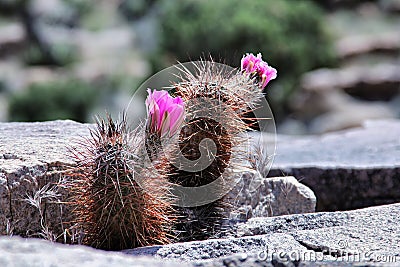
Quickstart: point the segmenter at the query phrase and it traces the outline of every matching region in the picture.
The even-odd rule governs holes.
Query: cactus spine
[[[83,238],[82,242],[93,247],[109,250],[118,250],[154,244],[164,244],[169,242],[172,223],[172,215],[171,201],[169,194],[169,184],[164,174],[160,172],[154,172],[151,168],[142,167],[137,163],[141,156],[141,135],[136,132],[131,133],[127,127],[125,118],[120,122],[115,122],[108,116],[107,120],[97,120],[97,128],[91,131],[91,137],[82,140],[77,148],[72,149],[77,165],[69,179],[67,187],[71,192],[72,197],[71,202],[75,215],[77,224],[82,228]],[[140,184],[137,182],[140,175]]]

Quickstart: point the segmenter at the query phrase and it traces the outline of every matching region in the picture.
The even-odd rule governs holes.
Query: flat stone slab
[[[336,44],[336,50],[338,54],[342,59],[375,52],[380,52],[393,53],[393,55],[398,55],[400,48],[400,37],[397,31],[395,32],[384,33],[377,35],[352,35],[338,40]],[[396,6],[394,4],[400,7],[399,2],[395,0],[394,3],[390,1],[386,1],[388,5]]]
[[[400,120],[387,120],[385,121],[367,121],[362,128],[356,128],[343,131],[316,136],[302,136],[296,137],[290,136],[278,136],[276,155],[269,176],[275,176],[290,175],[295,177],[314,191],[317,197],[317,210],[326,211],[345,210],[398,202],[400,201]]]
[[[48,230],[56,237],[61,237],[64,232],[64,224],[70,220],[68,209],[60,202],[65,201],[65,192],[61,192],[53,186],[61,179],[65,165],[70,165],[74,163],[68,155],[68,147],[81,136],[89,135],[88,125],[69,121],[50,121],[52,122],[28,123],[0,123],[0,235],[19,234],[26,236],[38,237],[44,230],[41,224],[41,218],[38,206],[43,210]],[[42,198],[41,204],[35,207],[33,202],[28,202],[29,198],[33,200],[39,200],[38,191],[44,193],[53,191],[58,197],[50,198]]]
[[[254,218],[245,223],[238,224],[225,233],[225,238],[140,248],[118,252],[107,252],[77,245],[64,245],[36,239],[24,239],[17,237],[0,237],[0,266],[30,266],[33,262],[38,266],[75,266],[82,263],[86,266],[226,266],[352,266],[356,265],[381,266],[396,266],[400,261],[400,228],[397,221],[400,216],[400,203],[351,211],[302,214],[273,217]]]
[[[187,263],[162,260],[158,260],[148,257],[134,257],[118,252],[108,252],[94,249],[84,246],[75,245],[73,246],[57,244],[42,240],[36,239],[24,239],[17,237],[0,237],[0,266],[9,267],[44,266],[52,266],[56,267],[60,266],[67,267],[83,266],[94,267],[123,267],[130,266],[135,267],[144,266],[148,267],[169,266],[192,266]]]
[[[342,89],[352,95],[368,100],[383,100],[388,101],[395,97],[400,91],[400,66],[396,63],[383,63],[375,65],[345,67],[341,69],[320,69],[309,72],[304,75],[301,82],[303,90],[314,92],[322,92],[332,90]],[[399,34],[396,38],[400,39]]]
[[[64,121],[57,121],[30,123],[0,123],[0,167],[2,172],[16,172],[23,168],[35,167],[39,165],[45,166],[49,165],[55,165],[58,163],[74,163],[68,155],[67,147],[75,141],[81,136],[87,136],[89,133],[89,125],[66,120]]]
[[[400,216],[400,203],[391,205],[381,206],[345,212],[330,212],[292,215],[273,217],[254,218],[245,223],[237,224],[227,235],[231,238],[172,244],[163,246],[138,248],[124,252],[131,255],[150,255],[160,259],[178,259],[196,263],[196,266],[270,266],[274,263],[281,262],[292,263],[297,265],[278,265],[282,266],[308,266],[332,265],[341,266],[349,266],[355,264],[368,264],[372,266],[383,264],[389,266],[400,262],[400,228],[397,223]]]

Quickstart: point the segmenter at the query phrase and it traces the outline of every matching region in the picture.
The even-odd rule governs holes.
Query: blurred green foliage
[[[60,119],[71,119],[81,122],[85,122],[91,109],[92,109],[96,101],[97,93],[93,87],[84,82],[76,80],[67,80],[58,82],[34,84],[30,86],[27,90],[19,94],[13,95],[10,99],[9,111],[10,121],[42,121]]]
[[[274,110],[277,111],[285,105],[288,98],[295,89],[301,74],[310,70],[323,66],[330,66],[334,64],[334,55],[329,34],[325,31],[323,11],[311,1],[305,0],[294,1],[290,0],[220,0],[216,1],[206,0],[174,0],[176,1],[162,1],[162,13],[160,17],[161,35],[161,42],[159,54],[152,57],[153,66],[156,70],[179,61],[197,60],[200,56],[208,58],[210,54],[217,62],[221,57],[226,64],[239,67],[242,55],[248,52],[256,53],[261,52],[267,62],[278,69],[278,81],[270,83],[279,87],[279,93],[272,94],[275,105]]]

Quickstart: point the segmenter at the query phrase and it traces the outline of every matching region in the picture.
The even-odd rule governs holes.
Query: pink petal
[[[162,122],[159,128],[158,129],[161,135],[161,136],[165,136],[168,132],[169,134],[170,118],[169,113],[167,112],[165,112],[162,118]]]
[[[257,66],[261,61],[262,63],[262,57],[260,52],[258,55],[257,53],[257,57],[252,54],[245,54],[247,55],[243,57],[241,61],[241,68],[242,72],[244,70],[248,73],[252,73],[257,70]]]
[[[163,90],[160,91],[148,89],[148,96],[145,102],[148,115],[148,124],[151,131],[156,132],[162,136],[164,136],[169,132],[170,136],[174,134],[180,126],[184,119],[184,104],[183,100],[179,97],[173,98],[167,91]]]
[[[181,97],[176,97],[173,99],[173,103],[176,104],[180,105],[184,105],[184,103]]]
[[[152,97],[155,101],[159,101],[159,100],[164,98],[168,96],[169,96],[167,91],[163,90],[157,91],[158,90],[154,90]]]
[[[170,119],[170,129],[171,135],[175,134],[176,130],[178,129],[182,122],[184,118],[184,110],[183,106],[177,105],[176,105],[174,109],[169,113]]]

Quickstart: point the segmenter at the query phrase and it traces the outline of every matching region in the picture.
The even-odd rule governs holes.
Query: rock
[[[400,201],[400,193],[398,189],[400,185],[400,120],[387,120],[385,121],[368,121],[360,128],[352,129],[334,133],[325,134],[321,136],[306,136],[300,137],[278,136],[276,156],[269,175],[273,177],[282,174],[293,175],[312,190],[317,196],[317,210],[324,211],[346,210],[382,204],[394,203]]]
[[[389,32],[389,33],[362,35],[354,35],[342,38],[336,44],[336,49],[337,53],[340,58],[344,59],[360,55],[378,52],[391,53],[394,55],[398,54],[400,50],[400,36],[398,32]]]
[[[264,178],[257,172],[249,173],[245,174],[235,187],[228,194],[228,202],[234,204],[234,208],[230,215],[230,219],[245,220],[254,217],[263,217],[302,213],[315,212],[316,200],[314,193],[307,187],[300,183],[293,177],[284,177]]]
[[[311,214],[307,214],[284,216],[273,218],[254,218],[245,223],[237,225],[237,229],[236,236],[260,235],[274,233],[290,233],[299,242],[310,249],[315,250],[327,248],[349,251],[354,250],[360,252],[370,252],[376,256],[382,254],[400,256],[400,250],[396,244],[399,242],[399,233],[400,229],[396,225],[397,218],[400,214],[400,204],[393,204],[391,205],[372,207],[358,210],[343,212],[324,212]]]
[[[131,255],[149,255],[164,259],[177,259],[194,262],[196,266],[270,266],[279,262],[293,265],[273,265],[277,266],[321,266],[315,262],[326,265],[350,266],[350,264],[367,263],[373,264],[384,263],[392,264],[400,260],[400,250],[398,246],[400,239],[400,229],[397,222],[400,215],[400,204],[389,205],[344,212],[329,212],[291,215],[275,217],[254,218],[245,223],[241,223],[232,228],[230,234],[234,236],[228,239],[208,240],[173,244],[162,246],[138,248],[124,252]]]
[[[66,193],[54,186],[61,178],[66,164],[74,164],[68,156],[67,146],[74,142],[77,138],[88,134],[88,125],[81,124],[70,121],[53,121],[55,122],[32,123],[0,123],[0,180],[0,234],[12,234],[27,236],[37,236],[46,232],[61,239],[70,219],[70,214],[65,206],[59,202],[66,200]],[[42,198],[41,204],[36,207],[28,201],[29,197],[35,200]],[[48,228],[41,226],[41,217],[46,219],[45,224]],[[44,216],[40,216],[39,207],[40,205]],[[53,195],[46,197],[46,192]]]
[[[400,92],[400,65],[396,64],[390,64],[382,63],[372,66],[357,66],[345,67],[341,69],[321,69],[309,72],[304,75],[301,83],[303,88],[307,91],[322,91],[336,89],[341,89],[354,96],[368,100],[389,100],[395,96]]]
[[[329,90],[331,91],[309,92],[300,92],[294,100],[292,105],[299,117],[308,122],[308,133],[317,134],[342,130],[354,127],[361,127],[365,120],[376,119],[385,119],[396,118],[398,106],[376,101],[374,102],[365,101],[356,99],[348,95],[341,90]]]
[[[399,95],[390,101],[389,104],[391,108],[395,113],[397,118],[400,118],[400,93]]]
[[[295,241],[293,237],[287,234],[279,233],[275,235],[269,235],[222,239],[215,239],[203,241],[195,241],[182,243],[178,243],[161,246],[146,247],[133,249],[123,251],[129,255],[154,256],[157,258],[168,259],[177,259],[187,261],[200,261],[210,259],[218,258],[229,255],[238,253],[255,254],[259,253],[261,251],[265,251],[269,248],[275,248],[284,251],[296,250],[303,251],[308,250]]]
[[[125,26],[111,27],[98,31],[92,31],[76,28],[71,29],[49,25],[41,25],[41,31],[45,34],[45,39],[55,46],[60,45],[71,49],[71,54],[79,54],[79,64],[75,64],[71,70],[71,75],[77,78],[90,82],[95,82],[108,77],[126,77],[142,79],[150,73],[150,67],[148,63],[138,51],[135,45],[136,36],[131,28]],[[103,1],[105,5],[109,2]]]
[[[389,106],[383,103],[367,103],[363,101],[358,101],[354,99],[338,105],[330,111],[322,114],[311,120],[309,126],[309,132],[313,134],[320,134],[330,132],[338,131],[350,128],[361,127],[364,121],[369,120],[396,118],[396,111]]]
[[[102,266],[106,267],[111,266],[145,266],[149,267],[166,266],[189,266],[191,265],[181,262],[155,260],[149,257],[136,257],[125,255],[119,252],[107,252],[93,249],[88,247],[76,245],[72,246],[57,244],[42,240],[34,239],[24,239],[17,237],[0,237],[0,266],[20,267],[31,266],[50,266],[59,267],[76,266],[80,265],[98,267]]]
[[[400,204],[389,205],[344,212],[328,212],[290,215],[264,218],[254,218],[245,223],[241,223],[232,228],[227,234],[230,238],[171,244],[167,245],[138,248],[121,252],[106,252],[78,245],[71,246],[52,243],[41,240],[4,237],[0,238],[1,266],[23,266],[30,265],[34,262],[40,266],[44,265],[61,266],[75,266],[84,262],[88,266],[101,266],[105,264],[115,266],[244,266],[353,266],[352,264],[366,264],[370,266],[391,266],[400,260],[400,250],[398,246],[400,239],[400,229],[397,222],[400,215]]]

